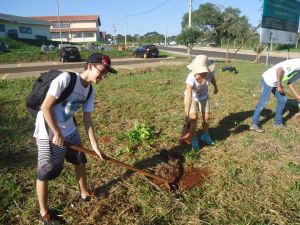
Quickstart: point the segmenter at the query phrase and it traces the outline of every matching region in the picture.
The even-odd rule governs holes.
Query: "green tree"
[[[186,28],[178,35],[176,39],[177,43],[181,44],[182,45],[186,46],[186,47],[188,51],[189,57],[191,60],[191,51],[193,47],[198,41],[201,35],[201,33],[198,29],[192,28]]]
[[[159,32],[154,31],[153,32],[149,32],[144,35],[142,36],[144,37],[141,37],[142,42],[145,43],[151,43],[149,44],[164,42],[164,35],[157,33]]]
[[[211,3],[204,3],[206,4],[201,4],[197,10],[192,11],[192,27],[202,32],[202,41],[207,42],[217,41],[217,37],[219,32],[218,29],[219,28],[222,21],[222,15],[220,9],[215,5]],[[187,13],[183,16],[182,27],[183,29],[187,26],[188,22],[188,13]]]
[[[248,32],[249,34],[250,27],[248,23],[248,19],[244,16],[240,16],[240,10],[236,8],[229,7],[224,9],[223,13],[219,7],[211,3],[206,3],[200,5],[198,9],[192,12],[192,26],[197,29],[203,33],[202,37],[203,41],[210,42],[215,42],[220,45],[221,40],[225,38],[227,39],[238,38],[236,37],[243,38]],[[182,22],[182,28],[186,27],[188,22],[188,14],[184,14]]]
[[[222,14],[223,21],[220,25],[219,29],[221,33],[221,36],[227,38],[228,40],[237,38],[242,40],[249,35],[250,31],[250,26],[248,22],[248,19],[244,16],[239,16],[241,12],[240,11],[239,9],[235,8],[227,7]]]
[[[232,40],[241,39],[243,43],[244,39],[244,38],[249,37],[248,36],[250,32],[250,26],[246,17],[244,15],[243,17],[239,16],[241,12],[240,11],[240,10],[236,8],[228,7],[229,8],[225,8],[224,12],[222,12],[222,22],[219,27],[220,35],[223,38],[227,39],[227,41],[226,61],[228,60],[229,44],[230,40]]]

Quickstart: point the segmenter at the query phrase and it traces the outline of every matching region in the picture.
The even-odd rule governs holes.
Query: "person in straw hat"
[[[200,149],[197,138],[196,133],[198,114],[199,111],[202,116],[202,121],[203,131],[200,139],[210,145],[214,145],[214,141],[211,138],[208,133],[209,125],[209,112],[210,114],[209,100],[208,87],[211,82],[214,87],[214,94],[218,94],[218,89],[214,71],[215,65],[211,63],[206,55],[198,55],[187,67],[191,72],[189,73],[185,82],[186,86],[184,102],[185,108],[185,127],[189,128],[187,132],[189,137],[190,138],[186,138],[183,134],[182,140],[188,143],[192,143],[193,149]]]

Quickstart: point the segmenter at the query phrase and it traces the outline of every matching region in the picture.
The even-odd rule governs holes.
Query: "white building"
[[[101,37],[100,36],[99,26],[101,26],[100,18],[96,15],[87,15],[83,16],[59,16],[59,21],[57,16],[47,16],[31,17],[29,18],[48,21],[50,25],[51,40],[56,41],[60,41],[60,34],[63,42],[92,42],[99,41]]]
[[[30,18],[11,15],[0,13],[0,37],[20,38],[29,39],[50,40],[51,36],[49,30],[50,25],[48,21],[38,20]]]

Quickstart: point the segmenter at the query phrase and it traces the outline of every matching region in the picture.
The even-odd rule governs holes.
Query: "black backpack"
[[[49,70],[51,71],[41,73],[40,77],[38,77],[34,84],[34,85],[31,92],[28,96],[26,100],[26,106],[31,115],[35,117],[40,110],[40,106],[41,106],[45,98],[51,83],[53,79],[54,79],[58,76],[64,72],[57,70]],[[69,73],[71,78],[70,82],[66,88],[63,91],[60,96],[57,100],[55,104],[57,104],[61,102],[69,96],[72,92],[75,86],[77,77],[76,73],[71,72],[67,72]],[[91,94],[92,90],[92,86],[90,84],[90,87],[86,100],[87,101]]]

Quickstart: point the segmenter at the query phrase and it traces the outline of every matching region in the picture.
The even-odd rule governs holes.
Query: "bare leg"
[[[207,112],[202,112],[202,118],[203,122],[202,124],[203,128],[203,132],[204,132],[208,133],[209,125],[209,113]]]
[[[40,211],[40,213],[43,217],[46,214],[49,209],[48,202],[48,181],[43,181],[37,180],[36,183],[36,187],[37,195],[39,203]]]
[[[189,114],[190,120],[190,126],[189,131],[191,138],[192,139],[196,132],[197,124],[197,118],[198,120],[197,115],[197,113],[191,113]]]
[[[203,131],[201,136],[201,140],[205,142],[210,145],[213,145],[214,143],[214,142],[211,138],[208,133],[209,125],[209,114],[208,112],[204,112],[203,114],[202,112],[203,126]]]
[[[75,165],[75,173],[78,184],[80,194],[83,196],[87,196],[88,194],[87,183],[86,168],[86,164],[82,164],[80,165]]]

